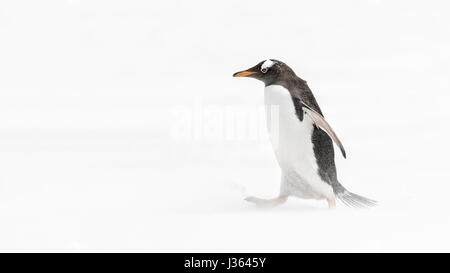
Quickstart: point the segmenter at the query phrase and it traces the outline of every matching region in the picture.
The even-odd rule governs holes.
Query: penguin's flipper
[[[304,104],[303,105],[303,109],[306,114],[312,119],[316,126],[317,126],[327,133],[332,139],[340,149],[344,158],[346,158],[346,153],[344,148],[341,142],[331,127],[327,122],[322,115],[313,110],[308,106]]]

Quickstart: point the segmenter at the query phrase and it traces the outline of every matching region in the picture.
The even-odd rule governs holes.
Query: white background
[[[13,251],[450,251],[449,147],[450,22],[448,1],[110,1],[4,1],[0,2],[0,250]],[[348,158],[336,157],[339,179],[349,190],[379,200],[380,206],[370,210],[354,210],[341,205],[335,210],[329,211],[325,201],[291,199],[283,206],[271,209],[258,209],[242,200],[247,194],[273,198],[278,193],[280,173],[265,132],[258,127],[262,116],[263,85],[251,79],[231,78],[232,73],[249,67],[266,58],[283,60],[308,82],[324,112],[346,147]],[[229,108],[244,110],[227,124],[223,117]],[[238,122],[253,133],[232,133]]]

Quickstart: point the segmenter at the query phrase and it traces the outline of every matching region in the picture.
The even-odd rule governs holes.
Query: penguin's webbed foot
[[[288,198],[287,196],[280,196],[276,198],[268,199],[264,199],[252,196],[248,196],[250,197],[245,198],[246,201],[251,202],[255,204],[259,207],[273,207],[279,205],[280,205],[286,202]]]

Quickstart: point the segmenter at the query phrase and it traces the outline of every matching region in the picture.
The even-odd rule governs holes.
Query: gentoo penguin
[[[265,85],[265,101],[267,118],[273,120],[269,123],[277,125],[269,128],[270,137],[278,163],[281,168],[282,174],[280,192],[279,197],[272,199],[264,199],[253,197],[246,198],[246,200],[261,205],[271,206],[284,203],[290,195],[306,199],[326,199],[330,208],[335,208],[337,198],[347,205],[355,207],[369,207],[375,205],[376,201],[361,196],[350,192],[343,187],[338,180],[334,157],[333,140],[339,148],[345,159],[346,153],[342,144],[333,130],[324,118],[321,110],[312,92],[305,81],[297,76],[291,68],[281,61],[269,59],[259,63],[255,66],[243,71],[233,74],[234,77],[249,77],[262,81]],[[270,132],[275,128],[276,132]]]

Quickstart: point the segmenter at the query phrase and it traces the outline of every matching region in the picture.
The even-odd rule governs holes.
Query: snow
[[[429,3],[418,1],[330,1],[326,3],[271,1],[165,1],[157,3],[143,1],[29,1],[25,4],[2,0],[0,11],[0,251],[365,251],[450,251],[450,210],[448,161],[450,68],[448,3],[444,1]],[[337,210],[328,210],[326,202],[291,198],[282,206],[270,209],[259,209],[242,200],[247,196],[275,197],[279,190],[280,173],[264,127],[263,84],[252,79],[231,77],[233,73],[255,65],[266,56],[285,62],[310,85],[327,119],[346,147],[348,159],[336,156],[339,179],[349,190],[379,201],[380,206],[369,210],[354,210],[339,204]],[[269,19],[261,23],[261,15]]]

